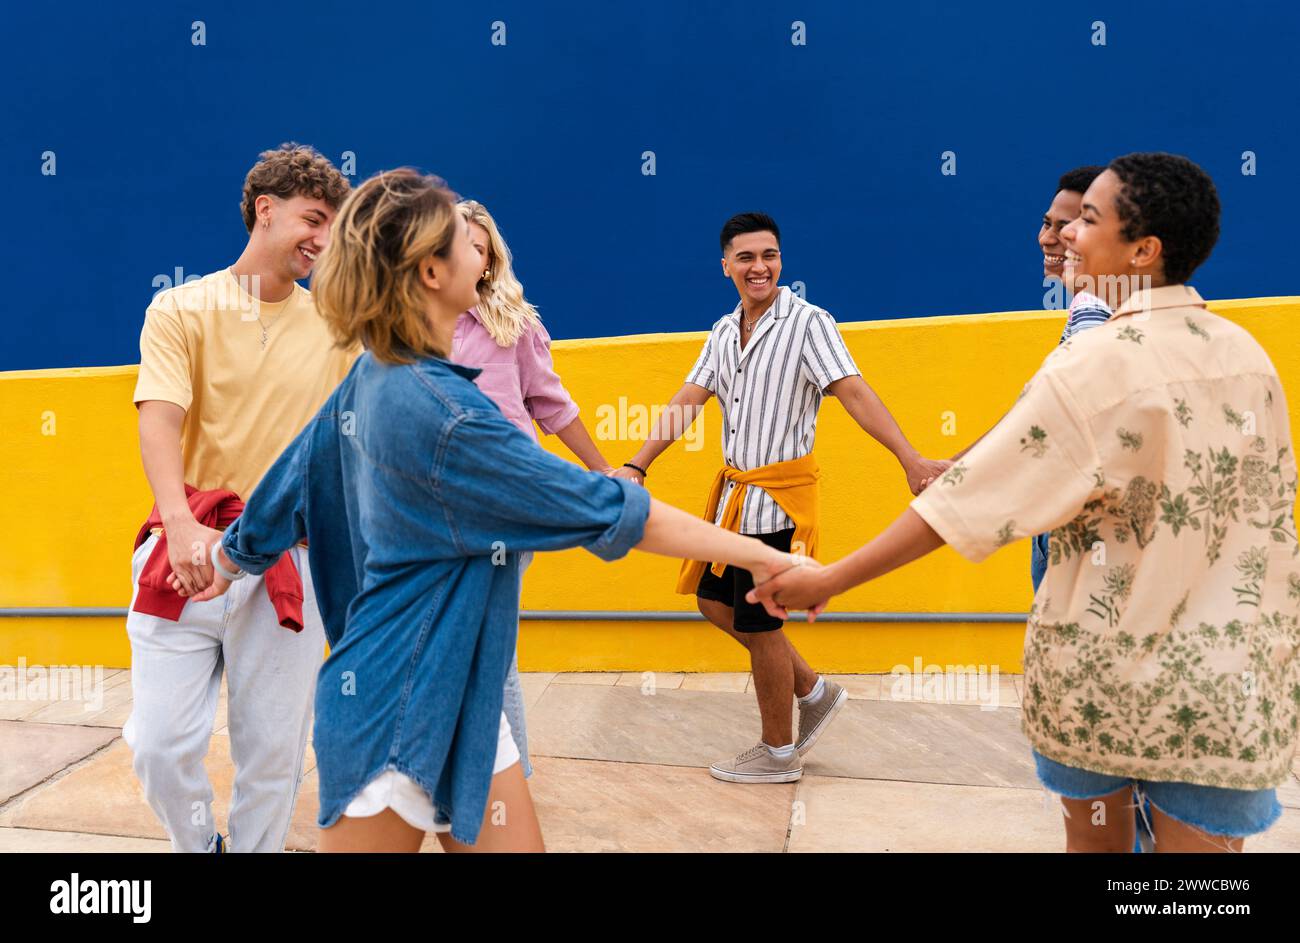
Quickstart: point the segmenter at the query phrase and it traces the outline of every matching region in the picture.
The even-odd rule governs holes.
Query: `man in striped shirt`
[[[1074,169],[1061,176],[1053,200],[1043,218],[1038,240],[1043,256],[1044,287],[1049,287],[1049,282],[1064,280],[1066,252],[1060,231],[1080,216],[1083,194],[1105,167],[1090,165]],[[1064,342],[1080,331],[1107,322],[1112,312],[1096,294],[1080,290],[1074,285],[1066,284],[1066,292],[1074,294],[1060,342]]]
[[[896,455],[914,495],[923,481],[943,472],[950,463],[925,459],[910,444],[883,403],[862,378],[830,315],[778,284],[781,268],[779,228],[768,215],[748,212],[729,219],[721,232],[722,271],[735,285],[741,299],[734,310],[716,322],[693,369],[642,447],[616,474],[642,483],[650,463],[684,432],[710,397],[717,395],[723,416],[722,445],[726,466],[720,471],[711,497],[713,521],[784,550],[814,555],[816,540],[817,469],[812,454],[817,416],[824,394],[836,397],[861,428]],[[782,631],[783,623],[744,598],[753,584],[749,572],[702,562],[684,568],[678,592],[693,592],[704,616],[748,649],[762,722],[762,742],[732,759],[715,763],[709,770],[714,777],[729,782],[792,782],[802,777],[801,755],[807,752],[848,698],[843,688],[813,671]],[[792,699],[799,697],[798,737],[792,734]]]
[[[1050,279],[1063,280],[1065,276],[1066,250],[1060,235],[1061,230],[1081,215],[1083,194],[1097,176],[1105,170],[1103,166],[1090,165],[1073,169],[1060,177],[1056,194],[1044,217],[1038,240],[1044,255],[1044,283]],[[1098,296],[1067,282],[1064,289],[1073,295],[1066,323],[1058,343],[1063,343],[1079,332],[1103,324],[1110,319],[1112,312]],[[1031,581],[1035,594],[1044,577],[1048,562],[1048,534],[1038,534],[1031,540]]]

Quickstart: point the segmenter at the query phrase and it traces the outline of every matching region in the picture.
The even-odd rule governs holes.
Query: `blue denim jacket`
[[[453,838],[472,844],[484,817],[498,737],[503,687],[518,632],[519,553],[582,546],[604,560],[618,559],[643,538],[649,494],[631,482],[585,471],[546,452],[514,426],[471,381],[480,371],[430,357],[405,366],[386,365],[365,352],[311,422],[271,467],[222,541],[229,559],[248,572],[260,573],[304,536],[330,653],[317,679],[314,743],[320,779],[320,826],[330,827],[368,782],[387,768],[402,771],[429,793],[440,821],[450,821]]]

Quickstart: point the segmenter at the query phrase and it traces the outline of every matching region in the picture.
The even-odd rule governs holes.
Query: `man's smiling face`
[[[1045,277],[1061,278],[1063,274],[1065,247],[1060,235],[1063,228],[1079,216],[1081,209],[1082,194],[1068,190],[1061,190],[1055,196],[1043,218],[1038,239],[1043,255],[1043,273]]]
[[[329,243],[330,226],[336,211],[321,199],[300,195],[296,195],[288,199],[276,200],[272,208],[271,224],[267,232],[275,257],[281,260],[293,280],[306,278]]]
[[[781,255],[776,235],[768,230],[739,234],[731,241],[722,260],[723,272],[733,281],[742,300],[754,306],[760,306],[771,303],[777,293],[781,268]]]

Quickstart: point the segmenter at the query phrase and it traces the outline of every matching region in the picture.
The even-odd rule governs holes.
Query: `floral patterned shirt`
[[[1050,529],[1050,566],[1030,611],[1024,658],[1024,729],[1035,750],[1063,764],[1114,775],[1242,789],[1271,788],[1286,780],[1296,745],[1300,682],[1300,559],[1295,520],[1297,474],[1284,392],[1268,355],[1244,329],[1208,311],[1193,288],[1178,284],[1135,293],[1106,324],[1075,336],[1052,352],[999,425],[911,505],[958,552],[975,562],[1019,538]]]

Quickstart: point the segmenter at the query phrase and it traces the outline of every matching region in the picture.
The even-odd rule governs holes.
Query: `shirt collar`
[[[1205,303],[1197,291],[1189,285],[1178,284],[1149,289],[1142,289],[1135,292],[1113,313],[1112,319],[1145,311],[1188,306],[1204,307]]]
[[[482,372],[481,368],[470,367],[447,360],[443,360],[439,359],[438,361],[454,372],[468,380],[472,381]]]
[[[793,306],[790,299],[792,295],[790,289],[784,286],[780,286],[772,304],[763,313],[758,320],[765,318],[770,311],[773,319],[782,319],[791,312]],[[743,312],[743,301],[739,301],[732,314],[738,321]]]
[[[446,368],[472,382],[482,372],[480,368],[466,366],[431,353],[420,353],[400,343],[394,343],[394,351],[414,360],[414,365],[417,369],[428,370],[437,370],[441,368]]]
[[[1072,314],[1077,310],[1085,308],[1102,308],[1109,312],[1109,307],[1100,297],[1085,291],[1074,294],[1068,311]]]

